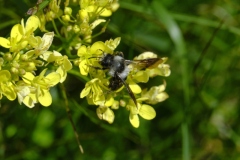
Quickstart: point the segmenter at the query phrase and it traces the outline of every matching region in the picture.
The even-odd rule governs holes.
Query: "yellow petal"
[[[51,73],[46,76],[46,78],[49,82],[47,83],[51,86],[53,86],[57,84],[57,82],[58,84],[61,78],[60,74],[55,72],[53,72]]]
[[[29,17],[26,23],[26,29],[25,27],[26,32],[32,32],[36,30],[40,25],[40,22],[38,17],[34,15],[30,17]]]
[[[98,19],[94,21],[91,25],[91,29],[93,29],[101,23],[106,22],[106,20],[104,19]]]
[[[21,104],[26,96],[30,94],[30,88],[26,86],[22,86],[20,87],[19,85],[17,93],[18,99],[19,104]]]
[[[81,75],[82,74],[83,75],[87,75],[89,71],[89,66],[87,66],[87,61],[86,60],[82,60],[79,65]]]
[[[140,109],[139,111],[139,115],[143,118],[147,120],[151,120],[151,119],[155,118],[156,114],[156,113],[153,107],[149,106],[150,105],[143,104]]]
[[[138,72],[134,75],[134,79],[138,81],[139,82],[145,83],[148,82],[149,78],[149,76],[148,72],[144,71],[140,71]]]
[[[40,55],[40,59],[41,58],[46,61],[51,63],[52,62],[56,60],[56,56],[53,55],[53,52],[49,51],[48,51],[44,52],[44,53]],[[35,52],[34,51],[34,53],[35,53]]]
[[[93,97],[93,103],[96,105],[104,105],[105,101],[105,97],[103,93],[101,92],[96,92],[98,93],[94,92],[93,95],[92,99]]]
[[[114,112],[109,108],[108,107],[105,113],[104,112],[103,119],[105,120],[109,123],[111,123],[109,124],[113,123],[114,119],[115,115],[114,117]]]
[[[61,77],[60,82],[60,83],[64,82],[67,76],[67,72],[63,69],[63,66],[59,66],[57,70],[55,71],[60,74]]]
[[[129,119],[129,120],[133,127],[138,128],[140,123],[139,120],[139,119],[138,115],[132,114],[130,114]]]
[[[50,92],[47,90],[41,90],[41,95],[40,95],[37,97],[39,102],[44,106],[46,107],[51,105],[52,101],[52,98]]]
[[[36,95],[34,94],[30,94],[24,98],[23,102],[27,107],[32,108],[33,108],[35,103],[37,102],[36,97]]]
[[[22,48],[26,48],[27,44],[28,46],[28,41],[23,41],[20,43],[21,47]]]
[[[63,64],[66,71],[68,71],[72,69],[72,64],[65,55],[64,58]]]
[[[97,41],[99,42],[95,42],[91,47],[90,52],[92,54],[97,54],[101,53],[103,52],[100,52],[105,50],[105,44],[101,41]]]
[[[142,91],[140,86],[135,83],[136,82],[131,81],[129,84],[129,86],[131,89],[133,93],[138,94],[142,92],[140,91]]]
[[[162,64],[160,65],[156,68],[148,70],[150,78],[151,77],[153,77],[157,75],[164,76],[166,77],[170,75],[171,73],[170,66],[166,64]]]
[[[96,111],[99,118],[100,119],[104,120],[111,124],[112,123],[113,123],[115,115],[114,117],[114,113],[110,108],[106,107],[98,107]]]
[[[28,72],[27,71],[23,77],[23,81],[28,84],[31,84],[31,82],[29,82],[35,78],[35,77],[32,73]]]
[[[38,49],[42,42],[42,38],[38,36],[36,36],[30,35],[29,37],[28,35],[27,41],[29,44],[30,45],[34,48]]]
[[[108,9],[104,8],[104,9],[101,7],[99,7],[98,12],[101,11],[100,16],[108,17],[112,15],[112,11]]]
[[[87,86],[81,91],[80,96],[80,98],[84,98],[86,96],[90,93],[91,87],[87,87]]]
[[[0,90],[1,90],[4,95],[10,100],[12,101],[16,99],[16,94],[14,90],[13,85],[2,85]]]
[[[9,71],[5,70],[1,70],[0,73],[0,83],[3,82],[9,81],[11,77],[11,75]]]
[[[54,34],[54,32],[47,32],[49,33],[45,33],[42,38],[42,42],[38,48],[39,50],[43,51],[47,51],[51,45],[53,40]]]
[[[15,24],[17,25],[14,25],[11,31],[11,33],[10,37],[16,40],[16,42],[19,42],[21,39],[23,35],[22,31],[23,33],[22,29],[23,30],[21,25],[19,24]]]
[[[0,46],[1,46],[5,48],[10,48],[10,41],[8,39],[1,37],[0,38]]]
[[[115,48],[119,45],[121,39],[122,38],[118,37],[113,40],[111,39],[106,41],[105,44],[107,47],[105,48],[109,49],[106,51],[110,51],[108,50],[112,51],[116,49]],[[108,52],[110,53],[112,52]]]
[[[155,101],[158,102],[156,103],[161,102],[167,99],[169,96],[166,92],[161,92],[163,93],[158,94],[155,99]]]
[[[87,47],[83,45],[78,49],[77,55],[80,57],[86,54],[87,52]]]
[[[114,98],[112,96],[108,96],[106,100],[105,105],[106,106],[108,107],[113,105],[114,101]]]

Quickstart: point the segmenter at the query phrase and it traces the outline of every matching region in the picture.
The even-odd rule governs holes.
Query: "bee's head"
[[[102,66],[102,67],[107,68],[108,68],[112,65],[114,57],[114,55],[108,53],[104,53],[103,57],[101,58],[100,63]]]

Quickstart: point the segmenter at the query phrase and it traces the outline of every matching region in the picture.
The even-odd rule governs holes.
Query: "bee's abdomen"
[[[123,85],[121,80],[120,79],[116,77],[112,77],[109,82],[109,86],[108,86],[112,91],[116,91],[117,90],[121,87],[123,86],[121,85]]]

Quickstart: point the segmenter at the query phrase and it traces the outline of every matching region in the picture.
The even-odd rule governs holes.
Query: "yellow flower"
[[[35,91],[36,93],[36,88],[31,86],[31,85],[26,83],[23,81],[19,81],[16,86],[15,88],[17,92],[18,100],[19,104],[22,104],[22,101],[27,107],[31,108],[34,107],[35,103],[37,103],[38,102],[36,96]]]
[[[121,40],[121,38],[120,37],[116,37],[118,38],[107,40],[105,43],[106,49],[104,50],[108,53],[113,53],[113,52],[119,44]]]
[[[164,61],[156,67],[152,69],[147,69],[148,73],[149,71],[149,75],[150,77],[161,76],[168,77],[171,73],[170,66],[168,64],[164,64],[167,60],[167,58],[166,57],[162,57],[164,58],[160,58]]]
[[[31,42],[33,38],[34,40],[33,33],[39,26],[40,24],[40,22],[37,16],[33,15],[34,16],[29,17],[25,25],[23,20],[22,18],[21,24],[18,24],[14,25],[11,31],[10,38],[8,39],[1,37],[0,38],[0,45],[6,48],[10,48],[10,52],[19,51],[25,48],[28,44],[30,42]]]
[[[148,90],[150,91],[144,90],[143,91],[141,94],[141,97],[144,98],[146,98],[145,102],[149,104],[156,104],[165,100],[169,97],[167,93],[165,92],[164,91],[166,87],[166,83],[164,80],[164,84],[157,86],[152,87]]]
[[[114,119],[115,115],[114,117],[114,113],[109,107],[103,106],[99,106],[96,111],[99,118],[99,119],[104,120],[111,124],[112,122],[113,124]]]
[[[28,72],[23,76],[23,79],[25,83],[29,84],[36,89],[35,92],[36,97],[37,101],[41,103],[43,106],[47,106],[51,105],[52,101],[52,99],[51,95],[49,91],[50,87],[52,87],[58,83],[59,83],[61,78],[59,73],[53,72],[49,74],[45,77],[44,76],[45,72],[46,74],[47,69],[44,69],[40,74],[40,75],[35,77],[32,73]]]
[[[90,81],[86,83],[85,87],[82,91],[80,95],[80,98],[84,98],[86,96],[91,99],[94,104],[97,105],[104,105],[105,101],[105,97],[103,92],[100,86],[101,86],[101,81],[97,78],[95,78]]]
[[[96,64],[96,58],[98,57],[95,56],[99,56],[101,54],[101,50],[105,50],[105,46],[103,42],[99,41],[100,42],[95,42],[91,47],[87,47],[83,45],[78,49],[78,56],[80,57],[80,61],[79,65],[80,73],[83,75],[88,75],[90,68],[90,66],[94,66],[92,65]],[[97,57],[95,58],[95,59],[92,57]]]
[[[45,52],[42,57],[43,57],[43,59],[50,63],[55,62],[54,64],[57,66],[59,66],[56,71],[56,72],[60,74],[61,77],[60,82],[60,83],[64,82],[67,76],[67,71],[71,70],[72,69],[72,65],[67,56],[66,55],[62,56],[62,54],[56,51],[51,52],[47,51],[49,52]]]
[[[14,88],[14,86],[11,81],[11,75],[9,71],[5,70],[1,70],[0,73],[0,100],[2,99],[2,95],[6,96],[9,100],[13,100],[16,99],[16,94]]]
[[[35,49],[35,51],[37,55],[41,55],[45,53],[50,47],[52,44],[52,43],[54,36],[54,32],[47,32],[49,33],[45,33],[42,38],[39,38],[39,42],[34,45],[33,45]],[[43,56],[44,58],[44,55]]]
[[[112,12],[110,9],[106,8],[107,7],[113,3],[110,1],[100,1],[102,2],[96,1],[96,3],[92,2],[94,1],[86,0],[81,0],[80,3],[81,10],[86,10],[90,16],[99,17],[97,16],[102,16],[107,17],[111,16]]]
[[[151,120],[151,119],[155,118],[156,114],[155,110],[154,109],[154,108],[149,105],[138,103],[138,108],[136,108],[136,107],[132,100],[130,100],[130,101],[126,107],[130,110],[129,120],[133,127],[138,128],[140,124],[139,118],[138,114],[139,115],[143,118],[147,120]],[[138,102],[143,101],[140,99],[138,99]]]

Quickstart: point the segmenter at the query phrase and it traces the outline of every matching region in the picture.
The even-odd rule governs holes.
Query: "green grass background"
[[[64,84],[69,100],[72,117],[85,153],[81,154],[65,109],[63,100],[59,96],[60,88],[52,89],[54,101],[50,107],[46,108],[39,105],[30,110],[23,105],[18,105],[17,101],[11,102],[2,98],[0,112],[0,159],[13,160],[33,160],[42,159],[51,160],[60,159],[123,160],[153,160],[160,159],[173,160],[177,159],[210,160],[240,159],[240,129],[239,125],[240,70],[240,2],[232,0],[196,0],[192,1],[162,0],[120,0],[120,8],[110,18],[110,22],[105,33],[92,40],[99,40],[104,41],[111,38],[122,37],[121,42],[117,49],[124,52],[126,58],[131,59],[135,56],[145,51],[151,51],[156,53],[161,57],[165,56],[169,58],[167,62],[171,67],[172,74],[165,79],[167,83],[167,92],[170,97],[165,101],[154,106],[157,113],[156,118],[151,121],[141,120],[140,128],[136,129],[131,126],[128,119],[128,112],[122,109],[115,112],[115,121],[111,125],[103,121],[98,120],[95,110],[96,106],[88,106],[86,100],[79,98],[80,91],[84,88],[84,83],[70,73],[67,80]],[[20,21],[25,15],[26,11],[37,2],[26,0],[10,0],[6,1],[0,0],[0,36],[8,36],[12,26]],[[147,86],[162,84],[162,78],[154,78]]]

